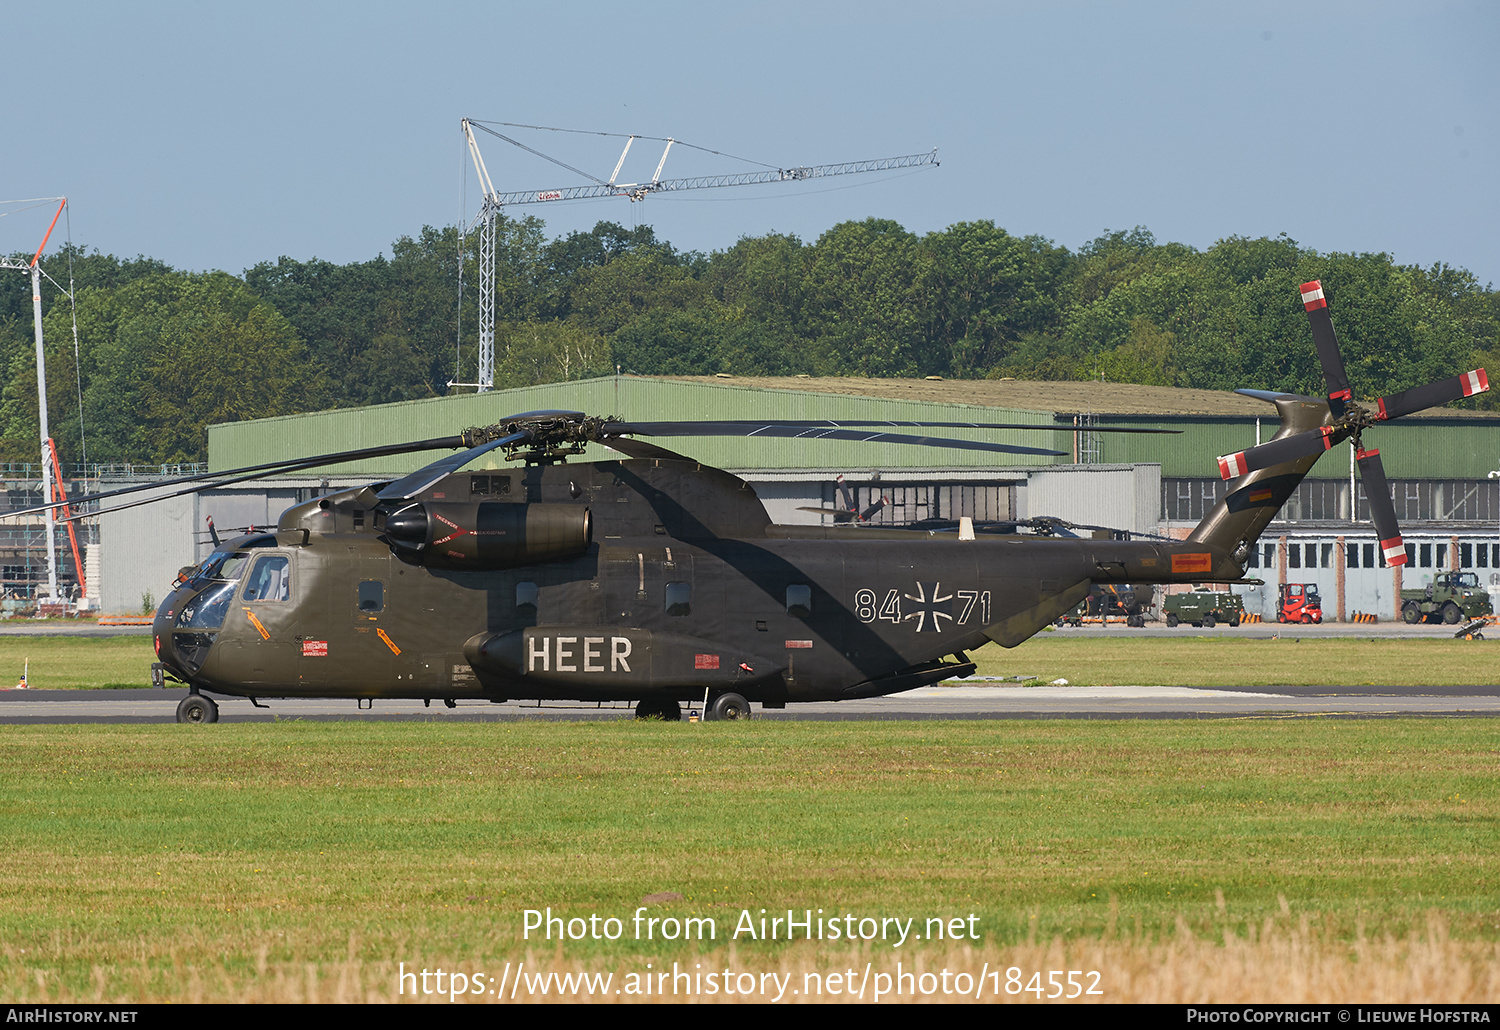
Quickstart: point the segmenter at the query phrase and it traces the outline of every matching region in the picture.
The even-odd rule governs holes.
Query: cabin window
[[[515,604],[518,611],[527,615],[536,615],[538,603],[538,587],[535,582],[523,581],[516,584],[515,599]]]
[[[808,618],[812,613],[812,591],[810,586],[805,584],[792,584],[786,588],[786,611],[788,615],[801,618]]]
[[[691,613],[691,584],[684,582],[667,582],[665,589],[665,613],[672,616],[685,616]]]
[[[368,580],[358,583],[358,609],[364,613],[375,614],[383,611],[383,599],[384,585],[382,580]]]
[[[245,602],[260,601],[285,601],[290,597],[289,582],[289,559],[283,555],[261,557],[257,560],[248,579],[243,598]]]

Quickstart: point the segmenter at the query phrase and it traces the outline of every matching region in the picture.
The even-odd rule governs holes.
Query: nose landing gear
[[[214,723],[218,721],[219,713],[217,704],[212,700],[194,691],[181,701],[176,710],[176,722],[181,723]]]

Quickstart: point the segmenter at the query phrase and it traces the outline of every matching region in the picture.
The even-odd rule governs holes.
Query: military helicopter
[[[872,527],[774,525],[749,483],[638,437],[803,436],[963,447],[988,452],[1060,453],[1003,443],[892,433],[891,428],[1037,429],[996,423],[632,422],[565,411],[530,412],[452,437],[248,467],[189,479],[179,492],[380,454],[464,448],[400,479],[346,490],[290,507],[274,529],[225,539],[201,565],[185,571],[154,617],[155,677],[188,685],[178,721],[216,722],[219,708],[209,696],[350,698],[367,708],[377,699],[563,700],[634,703],[636,716],[679,720],[684,703],[703,703],[705,718],[735,719],[794,702],[870,698],[973,673],[967,652],[989,641],[1013,648],[1076,606],[1094,585],[1240,581],[1249,549],[1323,451],[1385,419],[1486,389],[1482,370],[1382,400],[1376,415],[1352,401],[1318,283],[1302,288],[1330,389],[1329,400],[1275,392],[1240,391],[1275,405],[1282,425],[1271,442],[1219,460],[1237,482],[1185,540],[1086,538]],[[1378,457],[1359,449],[1388,563],[1405,561]],[[593,442],[621,453],[621,460],[567,463]],[[497,451],[515,467],[465,472],[466,466]]]

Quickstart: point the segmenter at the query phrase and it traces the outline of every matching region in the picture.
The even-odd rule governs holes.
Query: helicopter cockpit
[[[223,626],[247,570],[251,570],[245,598],[275,600],[286,599],[289,581],[286,557],[279,555],[264,556],[251,567],[255,549],[277,545],[274,535],[263,534],[226,541],[198,566],[185,573],[180,584],[161,606],[156,622],[156,651],[161,660],[188,677],[200,670],[218,633]],[[164,641],[162,630],[170,627],[170,638]]]

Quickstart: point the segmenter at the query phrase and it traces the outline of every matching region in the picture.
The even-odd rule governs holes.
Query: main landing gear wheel
[[[750,703],[742,696],[731,692],[722,694],[715,698],[710,705],[710,719],[717,721],[724,721],[747,720],[751,718],[751,710]]]
[[[635,718],[639,720],[659,720],[673,722],[681,721],[682,717],[681,707],[676,700],[644,699],[637,703],[635,714]]]
[[[212,700],[199,694],[191,694],[179,703],[176,712],[176,722],[181,723],[214,723],[218,721],[219,714],[217,704]]]

